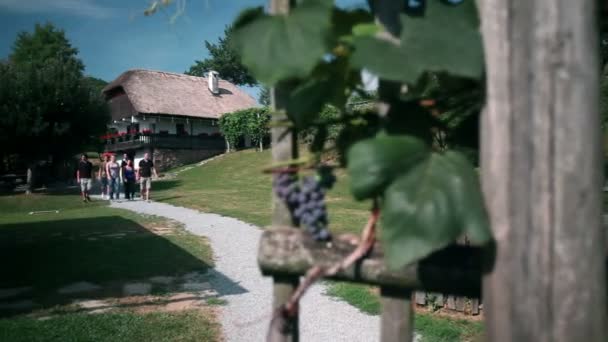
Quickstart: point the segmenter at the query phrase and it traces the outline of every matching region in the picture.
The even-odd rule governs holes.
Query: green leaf
[[[233,29],[238,29],[243,27],[265,16],[264,12],[264,8],[261,6],[257,6],[259,7],[254,7],[243,10],[237,17],[234,21],[232,25]]]
[[[362,36],[354,39],[355,52],[352,57],[352,64],[360,68],[366,68],[380,77],[388,80],[401,81],[412,84],[426,71],[444,71],[454,75],[472,78],[480,78],[483,72],[483,53],[477,12],[474,1],[469,0],[457,5],[448,5],[439,1],[428,1],[424,16],[401,16],[402,26],[402,32],[399,45],[377,37]]]
[[[375,197],[381,194],[390,183],[403,172],[414,166],[418,162],[428,156],[430,150],[421,140],[408,136],[393,136],[381,135],[374,138],[363,140],[354,144],[347,152],[347,166],[351,181],[351,191],[354,197],[359,200]]]
[[[369,11],[362,9],[347,10],[338,8],[334,8],[332,14],[332,18],[333,34],[337,37],[348,35],[353,31],[355,27],[363,25],[371,25],[376,26],[373,22],[374,19],[372,15]]]
[[[465,233],[476,243],[486,243],[490,238],[489,227],[476,172],[461,154],[454,152],[448,152],[444,154],[433,154],[423,162],[405,172],[386,189],[382,204],[382,241],[387,264],[391,268],[399,268],[418,260],[454,241]]]
[[[287,104],[287,111],[291,119],[300,130],[316,120],[319,114],[327,104],[332,104],[339,108],[342,108],[347,99],[347,88],[351,87],[359,81],[359,74],[352,71],[348,66],[346,58],[337,58],[330,62],[325,62],[321,63],[315,68],[310,77],[296,85],[289,95],[289,100]]]
[[[253,21],[248,20],[235,31],[233,39],[234,48],[241,54],[243,64],[249,68],[258,80],[270,85],[284,79],[293,78],[304,78],[314,67],[328,50],[327,42],[331,25],[330,21],[332,8],[330,0],[306,0],[287,15],[264,16]]]

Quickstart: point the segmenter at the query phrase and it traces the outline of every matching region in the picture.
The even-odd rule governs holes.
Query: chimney
[[[219,73],[216,71],[210,71],[207,73],[208,83],[208,87],[212,94],[216,95],[219,94],[218,77]]]

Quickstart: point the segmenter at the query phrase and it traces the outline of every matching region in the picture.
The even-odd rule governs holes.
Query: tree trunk
[[[484,277],[483,291],[487,341],[536,341],[540,342],[581,341],[605,341],[607,335],[604,233],[601,223],[601,192],[602,176],[600,126],[598,107],[598,41],[596,13],[596,0],[511,0],[486,0],[480,2],[487,71],[487,107],[482,119],[481,161],[485,196],[496,244],[490,263],[491,272]]]
[[[264,140],[260,139],[259,144],[259,149],[261,153],[264,149],[263,148],[263,141]]]

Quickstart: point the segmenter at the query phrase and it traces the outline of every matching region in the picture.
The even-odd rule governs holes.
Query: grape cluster
[[[275,176],[274,183],[275,192],[278,197],[285,202],[291,213],[293,218],[296,223],[301,223],[316,241],[325,241],[330,239],[331,235],[327,228],[328,224],[328,220],[327,211],[325,203],[325,191],[333,186],[335,179],[329,168],[320,168],[317,175],[304,177],[300,183],[297,182],[294,174],[288,173],[281,173]]]

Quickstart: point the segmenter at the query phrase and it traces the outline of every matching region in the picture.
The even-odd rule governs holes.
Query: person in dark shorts
[[[142,199],[147,201],[151,200],[149,199],[151,184],[152,174],[154,177],[158,177],[156,170],[155,170],[153,162],[149,158],[149,153],[145,153],[143,159],[139,163],[139,167],[137,170],[137,177],[140,182],[140,191]]]
[[[125,188],[125,198],[128,200],[135,200],[135,186],[136,178],[135,169],[132,160],[128,159],[126,164],[121,170]]]
[[[127,153],[123,154],[123,158],[120,164],[121,170],[121,171],[124,175],[124,170],[128,162],[131,158],[130,159]],[[125,199],[129,200],[129,193],[127,187],[127,178],[126,180],[123,176],[122,178],[123,187],[124,195]]]
[[[89,193],[91,189],[92,183],[92,169],[93,167],[91,162],[87,158],[86,154],[82,154],[79,162],[76,177],[77,175],[77,181],[80,185],[83,202],[91,201],[90,198]]]

